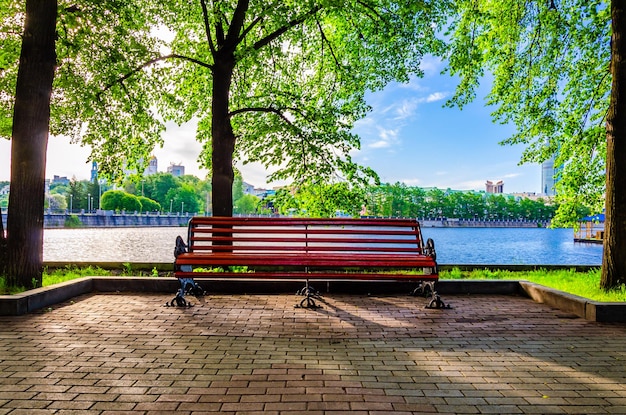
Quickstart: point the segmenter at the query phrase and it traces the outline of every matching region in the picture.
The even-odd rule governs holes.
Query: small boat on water
[[[574,231],[574,242],[593,243],[603,243],[604,233],[604,228],[605,214],[595,214],[597,215],[587,216],[581,219],[578,223],[578,227]]]

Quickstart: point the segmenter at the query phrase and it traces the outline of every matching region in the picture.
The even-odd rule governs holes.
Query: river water
[[[574,243],[572,229],[518,228],[422,228],[423,239],[432,238],[435,242],[438,263],[443,264],[487,264],[510,265],[601,265],[602,245]],[[186,241],[186,227],[147,227],[145,228],[92,228],[70,229],[44,229],[44,262],[172,262],[175,239],[180,234]]]

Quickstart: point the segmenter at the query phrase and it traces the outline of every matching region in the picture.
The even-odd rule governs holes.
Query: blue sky
[[[540,192],[541,168],[536,164],[518,165],[523,150],[523,146],[502,146],[498,143],[512,134],[514,128],[492,123],[490,115],[493,108],[485,107],[484,98],[487,86],[480,90],[475,102],[462,110],[443,107],[445,101],[451,97],[456,85],[456,80],[440,73],[444,65],[437,60],[428,57],[421,63],[426,76],[412,80],[407,84],[390,84],[382,91],[370,94],[367,99],[373,111],[364,119],[357,122],[354,129],[361,137],[361,150],[354,152],[353,159],[376,170],[384,182],[403,182],[411,186],[449,188],[463,190],[484,190],[486,180],[504,180],[504,192]],[[194,125],[188,124],[182,126],[170,125],[166,133],[164,147],[153,151],[159,162],[159,171],[165,171],[169,163],[184,164],[187,173],[204,178],[208,171],[198,168],[196,159],[201,147],[194,139]],[[69,142],[66,137],[51,137],[49,141],[46,177],[51,178],[55,175],[89,179],[91,166],[87,161],[89,149]],[[282,183],[266,183],[266,170],[257,165],[240,166],[245,181],[259,187],[270,187]],[[0,139],[0,180],[8,180],[10,176],[10,141]]]

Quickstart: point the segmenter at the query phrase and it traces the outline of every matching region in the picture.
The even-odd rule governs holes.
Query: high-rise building
[[[541,191],[541,193],[550,196],[555,196],[555,176],[556,172],[554,166],[554,156],[549,157],[551,158],[542,163]]]

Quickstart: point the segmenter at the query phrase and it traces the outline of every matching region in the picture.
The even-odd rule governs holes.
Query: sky
[[[480,89],[475,102],[463,108],[447,108],[443,105],[454,93],[458,81],[448,75],[442,75],[443,63],[433,58],[426,58],[422,63],[425,77],[412,79],[408,84],[391,84],[381,91],[368,94],[367,102],[373,109],[366,117],[355,124],[354,130],[361,138],[361,149],[351,154],[355,162],[373,168],[379,175],[382,182],[391,183],[402,182],[410,186],[448,188],[456,190],[485,190],[485,181],[504,181],[504,193],[532,192],[539,193],[541,189],[541,166],[537,164],[518,165],[524,146],[503,146],[498,143],[513,134],[514,127],[492,123],[490,115],[494,108],[485,106],[485,96],[488,91],[488,85]],[[165,171],[171,163],[185,165],[185,173],[204,178],[209,171],[198,168],[197,158],[202,146],[195,141],[195,124],[190,123],[180,126],[169,124],[164,136],[164,146],[153,151],[158,160],[158,171]],[[91,164],[87,160],[91,148],[70,143],[69,138],[50,136],[48,147],[46,177],[51,179],[55,175],[81,180],[90,178]],[[285,183],[268,183],[266,178],[268,170],[259,165],[238,165],[245,182],[261,188],[271,188]],[[10,180],[10,141],[0,139],[0,180]]]

